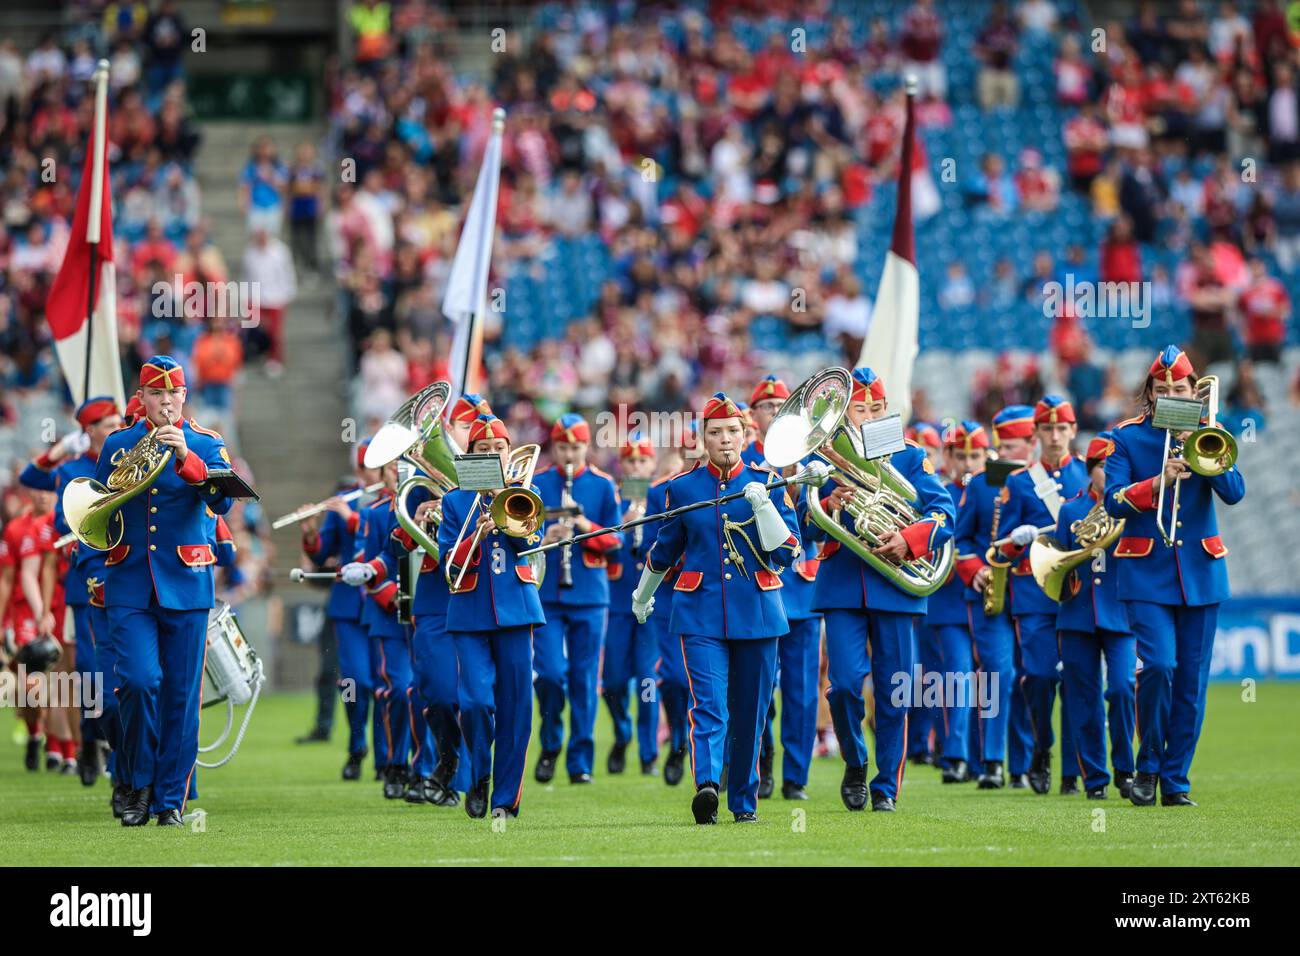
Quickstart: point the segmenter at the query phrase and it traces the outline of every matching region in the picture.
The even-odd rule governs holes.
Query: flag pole
[[[98,62],[94,77],[96,87],[93,126],[93,156],[91,182],[91,197],[88,211],[87,240],[89,247],[90,265],[87,306],[87,328],[83,382],[82,403],[90,396],[93,336],[94,332],[94,311],[96,302],[103,191],[105,187],[103,172],[106,143],[106,114],[109,61],[101,58]]]
[[[486,219],[482,239],[475,250],[473,281],[471,288],[475,293],[475,307],[470,317],[470,322],[461,377],[462,393],[474,391],[470,378],[470,370],[479,368],[475,353],[482,349],[480,331],[486,297],[478,297],[477,290],[486,289],[487,275],[490,265],[490,250],[492,245],[496,219],[495,195],[491,195],[490,207],[481,210]],[[504,109],[499,107],[494,110],[491,136],[493,141],[499,142],[503,133],[506,114]],[[496,151],[498,167],[500,162],[499,147]],[[487,149],[492,150],[494,143],[490,141]]]

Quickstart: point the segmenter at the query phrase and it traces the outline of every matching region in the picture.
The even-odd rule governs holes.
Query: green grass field
[[[532,749],[521,816],[496,833],[489,820],[470,820],[463,811],[383,800],[369,770],[361,783],[341,782],[343,726],[336,726],[335,743],[295,747],[291,739],[308,725],[312,704],[305,695],[274,695],[263,699],[241,751],[231,764],[200,776],[200,799],[190,806],[206,809],[206,830],[123,829],[109,814],[107,780],[86,789],[74,778],[24,771],[7,727],[0,736],[0,842],[7,862],[34,865],[584,865],[776,865],[1296,865],[1300,860],[1300,684],[1260,684],[1255,702],[1245,703],[1236,685],[1211,685],[1208,719],[1193,769],[1193,795],[1202,805],[1196,809],[1135,808],[1113,794],[1106,803],[1020,791],[978,792],[973,785],[945,787],[931,768],[908,766],[899,813],[848,813],[839,801],[840,759],[815,760],[808,802],[792,804],[777,798],[760,803],[760,826],[735,826],[728,815],[715,827],[696,827],[689,813],[690,780],[675,789],[635,772],[614,778],[599,772],[592,787],[571,787],[562,773],[546,787],[531,781]],[[604,713],[596,736],[600,772],[611,736]],[[205,740],[219,729],[207,724]]]

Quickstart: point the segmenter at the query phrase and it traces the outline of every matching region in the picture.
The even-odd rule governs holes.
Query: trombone
[[[1173,429],[1166,429],[1160,472],[1159,488],[1156,506],[1156,525],[1166,546],[1173,546],[1175,542],[1173,532],[1178,526],[1177,519],[1180,506],[1181,477],[1175,481],[1170,517],[1167,526],[1162,514],[1167,484],[1165,470],[1171,454],[1182,458],[1192,472],[1207,477],[1216,477],[1232,469],[1238,457],[1238,447],[1235,438],[1217,423],[1219,396],[1218,376],[1206,375],[1197,380],[1196,394],[1204,408],[1205,425],[1195,430],[1185,439],[1179,439],[1175,448],[1172,436]]]
[[[540,444],[527,444],[512,451],[505,467],[505,487],[490,495],[489,513],[496,527],[511,537],[528,537],[534,534],[544,519],[546,510],[538,493],[531,488],[532,476],[541,452]],[[460,589],[465,574],[481,542],[483,530],[476,524],[465,561],[460,567],[453,582],[451,578],[452,564],[450,557],[443,569],[454,593]],[[475,523],[485,500],[484,492],[478,492],[457,535],[452,554],[458,553],[472,519]],[[533,557],[537,550],[523,552],[533,569],[535,585],[540,586],[545,567],[544,561]],[[400,510],[397,519],[402,520]]]

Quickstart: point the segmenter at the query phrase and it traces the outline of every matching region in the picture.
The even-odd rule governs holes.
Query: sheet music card
[[[1195,430],[1200,427],[1203,409],[1203,403],[1198,399],[1187,399],[1164,396],[1157,398],[1152,417],[1152,423],[1154,427],[1177,432]]]
[[[861,432],[864,457],[868,460],[878,459],[897,452],[901,452],[906,447],[904,429],[899,414],[894,414],[883,418],[864,422],[861,426]]]
[[[458,455],[454,460],[458,488],[475,492],[498,491],[506,486],[500,455],[488,453]]]

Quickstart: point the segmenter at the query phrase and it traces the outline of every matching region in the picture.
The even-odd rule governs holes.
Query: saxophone
[[[990,546],[985,555],[986,561],[992,570],[983,594],[983,611],[986,616],[996,616],[1004,611],[1007,584],[1011,563],[1000,558],[995,547]],[[1000,493],[994,507],[990,535],[990,542],[997,541],[1002,500]]]

